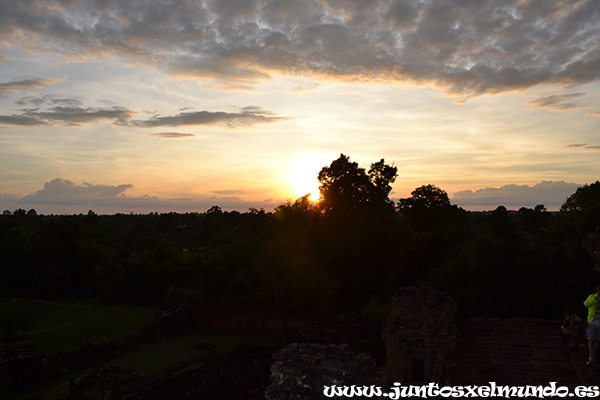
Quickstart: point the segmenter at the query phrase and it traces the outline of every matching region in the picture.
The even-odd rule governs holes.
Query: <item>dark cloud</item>
[[[173,127],[184,126],[218,125],[233,128],[245,127],[261,123],[270,123],[285,120],[285,118],[272,116],[274,115],[257,107],[246,107],[235,113],[222,112],[196,111],[194,112],[182,112],[173,116],[154,116],[146,120],[133,120],[128,122],[128,125],[138,127],[152,127],[169,126]]]
[[[533,186],[509,184],[498,188],[489,187],[472,191],[470,190],[460,191],[454,194],[452,202],[460,206],[490,206],[494,207],[500,205],[522,207],[522,206],[531,207],[542,204],[549,208],[559,208],[569,196],[574,193],[580,185],[573,183],[567,183],[563,181],[543,181]]]
[[[55,3],[38,0],[23,2],[4,0],[0,2],[0,36],[6,42],[18,42],[38,51],[56,51],[70,56],[116,54],[134,61],[149,62],[174,74],[244,81],[267,78],[273,73],[326,75],[340,79],[380,79],[436,86],[450,94],[464,98],[530,88],[541,85],[576,85],[599,81],[600,75],[600,24],[600,3],[596,0],[507,0],[503,1],[457,0],[376,0],[365,2],[349,0],[169,0],[158,2],[107,0],[85,0]]]
[[[23,97],[15,101],[15,104],[22,106],[30,106],[39,107],[43,105],[54,105],[73,106],[73,107],[82,105],[81,100],[74,98],[55,98],[54,96],[46,94],[42,94],[37,96],[29,96]]]
[[[45,121],[41,120],[35,117],[24,115],[18,115],[12,114],[14,115],[0,115],[0,124],[5,125],[31,126],[39,126],[50,125]]]
[[[272,113],[255,106],[243,107],[236,112],[184,111],[172,116],[161,116],[157,115],[145,120],[131,120],[135,112],[119,106],[102,107],[84,107],[79,99],[73,98],[58,98],[48,95],[39,96],[29,96],[18,99],[15,104],[22,106],[31,106],[20,110],[20,114],[0,115],[0,124],[9,125],[34,126],[51,126],[57,124],[64,124],[70,126],[75,126],[102,121],[111,121],[116,124],[123,126],[148,128],[153,127],[170,127],[211,125],[224,126],[230,128],[243,128],[257,124],[272,123],[288,119],[276,116]],[[166,138],[177,138],[194,136],[193,134],[173,132],[159,132],[151,135]]]
[[[32,90],[38,89],[58,83],[62,80],[59,79],[45,78],[34,78],[28,79],[18,80],[0,83],[0,98],[5,97],[8,93],[17,91]]]
[[[583,93],[567,93],[567,94],[544,96],[532,101],[525,103],[535,108],[539,108],[546,109],[553,111],[564,111],[576,109],[587,108],[583,105],[575,102],[571,102],[571,100],[580,98],[586,95]]]
[[[585,147],[588,145],[585,143],[577,143],[575,144],[570,144],[565,146],[565,147],[570,148],[578,148]]]
[[[564,147],[571,148],[579,148],[589,150],[593,150],[595,151],[600,150],[600,146],[598,145],[589,145],[586,143],[580,143],[576,144],[573,144],[567,145]]]
[[[60,124],[65,124],[71,126],[77,126],[90,123],[107,120],[112,121],[119,124],[123,124],[133,116],[134,112],[124,108],[115,106],[108,108],[81,107],[81,102],[77,99],[67,99],[55,98],[45,95],[34,97],[26,97],[19,99],[16,103],[21,106],[26,105],[31,105],[36,107],[20,110],[21,114],[5,115],[0,115],[0,124],[11,125],[40,126]],[[53,106],[43,108],[38,107],[49,104]]]
[[[62,123],[75,126],[105,120],[111,120],[117,123],[124,123],[132,117],[133,112],[122,107],[100,108],[86,108],[74,106],[54,106],[42,111],[38,110],[30,110],[25,112],[24,115],[31,116],[47,122],[50,124],[57,123]]]
[[[156,133],[153,133],[150,135],[163,138],[179,138],[192,137],[196,136],[196,135],[188,133],[170,132],[160,132]]]

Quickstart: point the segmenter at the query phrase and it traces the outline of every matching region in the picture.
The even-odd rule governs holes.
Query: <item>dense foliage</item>
[[[122,214],[99,216],[90,211],[87,215],[40,216],[34,211],[6,211],[0,217],[0,292],[2,296],[39,298],[106,295],[116,300],[143,303],[173,303],[189,300],[219,303],[250,303],[302,311],[330,311],[359,312],[368,305],[386,301],[399,286],[427,285],[447,291],[461,303],[460,315],[525,316],[560,318],[564,306],[573,306],[583,314],[582,300],[600,281],[594,262],[580,245],[582,235],[600,225],[600,182],[581,187],[566,202],[560,212],[548,212],[543,205],[510,213],[502,206],[491,212],[468,212],[452,204],[443,190],[431,185],[420,186],[409,197],[394,204],[388,197],[398,170],[381,160],[366,171],[342,155],[319,173],[322,200],[312,203],[307,196],[281,205],[273,213],[252,209],[245,213],[224,211],[216,206],[204,213],[128,215]]]

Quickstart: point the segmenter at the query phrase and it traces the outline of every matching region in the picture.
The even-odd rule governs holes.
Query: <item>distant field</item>
[[[138,331],[149,326],[154,317],[155,307],[108,304],[98,299],[73,300],[39,301],[16,299],[15,306],[33,316],[33,325],[31,331],[18,338],[16,344],[23,345],[32,344],[40,354],[53,354],[58,352],[75,350],[87,343],[95,343],[127,335],[133,331]],[[124,371],[139,371],[148,376],[177,366],[193,358],[194,362],[184,368],[195,368],[202,364],[202,358],[225,353],[244,343],[257,345],[272,346],[278,342],[267,338],[230,334],[209,330],[202,330],[171,338],[163,338],[153,343],[145,343],[139,349],[126,353],[102,365],[103,367],[118,366]],[[38,396],[45,400],[68,397],[68,383],[69,375],[46,383],[43,387],[24,393],[7,392],[0,389],[0,398],[10,398],[16,400],[23,400]],[[92,373],[95,368],[88,368],[69,374],[74,377]],[[12,301],[12,299],[0,299],[0,301]]]
[[[100,299],[93,298],[81,300],[53,300],[45,301],[26,299],[16,299],[14,306],[23,311],[29,313],[33,321],[32,329],[16,340],[22,344],[32,344],[40,354],[54,354],[60,351],[70,351],[75,350],[87,343],[95,343],[123,336],[133,331],[138,331],[150,325],[154,318],[155,307],[147,306],[119,305],[109,304]],[[7,298],[2,301],[13,301]]]

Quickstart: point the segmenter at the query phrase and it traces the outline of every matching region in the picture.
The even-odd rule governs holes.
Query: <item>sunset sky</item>
[[[102,0],[26,1],[0,0],[0,211],[34,208],[40,213],[187,211],[203,212],[213,205],[244,212],[250,207],[270,209],[317,189],[317,171],[343,153],[364,167],[383,158],[400,172],[391,197],[406,198],[418,185],[433,184],[448,192],[452,203],[468,209],[492,209],[501,204],[510,209],[541,204],[556,210],[577,187],[600,178],[600,1],[372,0]]]

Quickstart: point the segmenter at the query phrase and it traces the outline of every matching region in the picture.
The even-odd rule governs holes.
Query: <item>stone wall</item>
[[[386,374],[390,382],[399,382],[403,384],[414,384],[434,382],[441,383],[445,381],[449,358],[453,350],[458,333],[455,321],[455,315],[458,304],[448,294],[429,288],[400,288],[392,300],[392,314],[383,329],[383,338],[387,354]]]
[[[154,324],[159,336],[165,336],[174,335],[186,329],[199,329],[208,328],[223,332],[251,334],[279,339],[285,345],[296,342],[306,342],[348,344],[353,351],[367,353],[381,363],[385,362],[385,351],[381,337],[381,324],[365,318],[350,318],[340,315],[291,314],[275,309],[256,307],[228,306],[205,304],[188,304],[157,311]]]
[[[205,327],[226,332],[241,332],[260,335],[267,335],[279,338],[306,332],[318,332],[322,334],[336,334],[351,329],[353,325],[358,325],[362,322],[343,320],[339,316],[331,317],[308,314],[295,314],[285,313],[280,310],[256,307],[232,306],[225,306],[206,304],[187,304],[159,311],[156,315],[155,324],[161,336],[170,334],[183,327],[191,327],[200,328]]]

